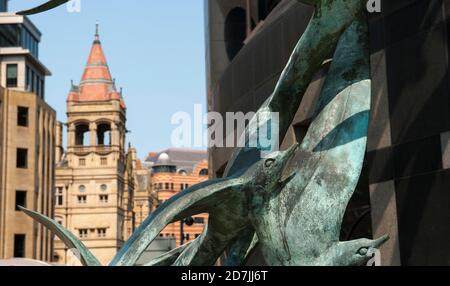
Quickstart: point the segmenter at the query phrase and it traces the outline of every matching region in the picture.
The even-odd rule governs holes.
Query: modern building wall
[[[53,218],[54,162],[56,112],[44,102],[45,95],[45,76],[50,75],[50,71],[39,61],[38,54],[41,33],[33,23],[26,17],[16,15],[7,12],[6,1],[1,1],[0,14],[0,192],[0,259],[6,259],[14,257],[36,259],[49,262],[52,258],[53,246],[53,237],[49,231],[37,224],[17,209],[18,204]]]
[[[54,158],[56,115],[55,111],[40,98],[32,93],[1,88],[0,93],[1,124],[0,137],[2,141],[0,153],[1,184],[0,227],[0,257],[4,259],[16,257],[23,257],[47,261],[51,261],[53,249],[53,237],[48,230],[38,225],[15,207],[20,205],[39,212],[53,218]],[[22,127],[18,125],[18,107],[28,108],[27,125]],[[25,152],[19,155],[19,149]]]
[[[450,215],[448,186],[450,165],[448,153],[450,121],[448,117],[449,112],[448,59],[449,46],[448,41],[450,0],[418,0],[390,1],[382,0],[382,13],[369,15],[370,43],[373,87],[372,110],[369,135],[368,150],[360,182],[347,211],[342,230],[342,239],[390,234],[392,239],[381,249],[382,265],[450,265],[448,238],[450,229],[448,221]],[[222,113],[236,111],[255,111],[272,92],[295,44],[302,34],[310,18],[312,11],[310,7],[293,0],[284,0],[247,36],[239,52],[230,59],[226,52],[226,30],[232,28],[243,30],[242,26],[231,25],[227,28],[227,16],[236,7],[246,7],[246,1],[205,0],[207,16],[207,44],[208,100],[209,109]],[[302,104],[282,147],[302,140],[311,120],[312,112],[326,72],[326,68],[316,76],[305,95]],[[215,176],[221,176],[232,151],[226,148],[212,148],[209,153],[210,168]],[[263,264],[260,256],[252,263]]]

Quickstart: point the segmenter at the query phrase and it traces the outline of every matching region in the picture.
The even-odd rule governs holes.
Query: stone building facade
[[[83,242],[103,264],[107,264],[134,230],[135,223],[134,218],[133,205],[135,182],[134,166],[136,161],[136,151],[132,148],[126,149],[125,139],[126,135],[126,108],[121,92],[117,91],[109,69],[97,31],[85,69],[79,86],[73,85],[67,99],[67,148],[58,160],[56,171],[55,219],[80,238]],[[55,261],[62,264],[71,264],[76,263],[76,257],[57,239],[55,245]],[[61,150],[63,132],[60,124],[57,150]]]
[[[208,180],[208,174],[207,153],[203,151],[199,151],[183,149],[169,149],[158,153],[150,153],[144,163],[151,171],[151,175],[150,182],[152,190],[157,193],[158,202],[158,206],[179,192],[189,187],[202,182]],[[195,239],[202,233],[204,226],[207,222],[207,214],[202,214],[181,222],[176,222],[167,226],[161,233],[159,237],[171,238],[175,238],[177,247]]]
[[[50,71],[39,61],[38,54],[41,33],[37,28],[28,18],[6,13],[6,2],[2,4],[0,16],[0,146],[0,259],[7,259],[15,257],[35,259],[48,262],[52,260],[53,246],[53,237],[49,231],[34,222],[17,208],[18,204],[51,217],[54,213],[53,200],[54,178],[56,112],[45,102],[45,77],[50,75]]]

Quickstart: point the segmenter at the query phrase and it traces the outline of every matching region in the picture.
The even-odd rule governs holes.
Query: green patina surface
[[[228,165],[223,179],[212,180],[187,189],[165,203],[143,223],[114,258],[110,265],[134,265],[142,253],[167,224],[197,214],[206,212],[210,214],[208,224],[201,236],[189,244],[165,254],[147,265],[213,265],[226,249],[228,254],[225,265],[241,265],[256,244],[261,243],[265,260],[271,265],[358,265],[365,262],[370,248],[378,248],[386,239],[339,242],[339,233],[344,212],[358,182],[365,153],[370,105],[369,58],[367,48],[367,30],[364,14],[365,0],[305,0],[300,2],[315,5],[315,12],[305,32],[300,39],[270,98],[260,107],[254,120],[260,119],[256,124],[250,123],[243,136],[257,135],[260,128],[272,119],[265,114],[279,112],[279,138],[283,139],[292,122],[308,86],[328,56],[335,52],[332,65],[318,103],[316,115],[305,139],[298,150],[295,146],[284,152],[275,151],[277,147],[273,145],[271,155],[262,159],[261,148],[246,147],[236,149]],[[86,265],[98,265],[95,259],[75,236],[41,215],[26,210],[26,213],[59,234],[66,244],[79,250]],[[61,0],[46,3],[21,14],[39,13],[69,1]]]

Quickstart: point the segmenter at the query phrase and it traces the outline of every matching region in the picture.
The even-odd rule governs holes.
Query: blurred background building
[[[50,75],[50,71],[39,61],[39,45],[41,34],[37,27],[27,18],[7,12],[7,0],[0,0],[0,7],[0,259],[8,259],[13,257],[34,259],[51,262],[53,250],[53,237],[50,232],[43,227],[35,223],[19,210],[17,206],[23,206],[53,218],[54,162],[56,113],[45,101],[45,77]]]
[[[199,151],[186,149],[179,149],[173,148],[156,153],[153,152],[149,154],[144,163],[151,171],[151,176],[150,181],[151,187],[157,195],[158,203],[157,207],[181,191],[209,179],[208,174],[207,152],[203,151]],[[202,232],[208,216],[206,214],[202,214],[181,222],[177,222],[169,225],[161,232],[160,237],[174,238],[177,246],[184,244],[193,240],[199,236]]]
[[[431,1],[425,0],[395,1],[382,0],[382,13],[370,15],[369,26],[373,88],[372,111],[367,154],[364,168],[358,188],[348,208],[342,228],[341,239],[346,240],[361,237],[377,237],[388,232],[392,239],[381,248],[383,265],[450,265],[450,227],[448,223],[450,216],[450,128],[449,45],[450,1],[444,0]],[[293,0],[205,0],[206,13],[208,100],[209,110],[218,112],[255,111],[270,95],[296,43],[304,31],[312,13],[312,8]],[[306,94],[282,147],[302,141],[311,121],[312,112],[327,70],[326,66],[317,75]],[[232,151],[226,148],[212,148],[209,153],[210,170],[213,177],[221,177]],[[250,263],[264,264],[262,257],[254,256]]]

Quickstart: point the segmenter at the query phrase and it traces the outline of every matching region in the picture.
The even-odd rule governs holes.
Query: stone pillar
[[[120,144],[120,132],[118,126],[114,121],[111,125],[111,145],[114,146],[119,146]]]
[[[91,122],[89,127],[90,133],[90,146],[97,146],[97,124],[95,122]]]
[[[75,124],[71,123],[70,123],[68,127],[68,147],[74,147],[76,144],[75,140],[76,136],[75,134],[76,130]]]
[[[63,125],[61,122],[57,122],[56,124],[55,131],[55,162],[60,162],[63,154]]]

